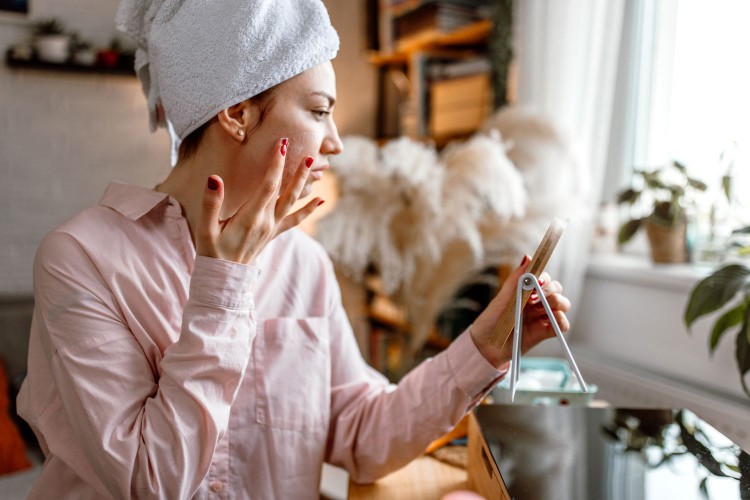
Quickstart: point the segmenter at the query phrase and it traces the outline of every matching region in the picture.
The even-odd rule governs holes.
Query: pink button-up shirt
[[[173,198],[144,188],[115,183],[108,188],[99,205],[76,216],[48,235],[39,248],[34,269],[35,309],[31,334],[28,375],[18,399],[18,413],[32,425],[47,457],[31,498],[157,497],[162,498],[316,498],[323,461],[346,468],[355,481],[369,482],[399,467],[421,453],[429,442],[451,428],[501,376],[481,355],[466,332],[444,352],[417,367],[396,387],[363,362],[341,303],[339,288],[329,258],[316,242],[295,229],[273,240],[252,267],[196,255],[180,206]]]

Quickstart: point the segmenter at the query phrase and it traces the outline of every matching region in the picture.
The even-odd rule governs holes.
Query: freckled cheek
[[[287,161],[288,164],[291,160],[296,163],[301,163],[302,159],[308,156],[316,157],[316,155],[320,148],[322,140],[318,140],[318,134],[311,132],[298,132],[293,135],[290,134],[290,144]]]

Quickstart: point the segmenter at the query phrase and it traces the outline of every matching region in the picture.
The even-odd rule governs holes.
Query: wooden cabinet
[[[454,2],[439,0],[396,2],[392,0],[381,0],[379,19],[381,25],[380,34],[389,33],[395,38],[378,43],[384,49],[372,52],[368,60],[379,67],[379,86],[377,135],[386,138],[403,135],[419,139],[431,139],[440,145],[454,138],[468,136],[493,111],[491,68],[488,56],[488,41],[493,30],[493,23],[489,18],[487,2],[477,1],[473,15],[468,22],[450,21],[452,10],[442,16],[442,22],[435,18],[435,9],[442,5],[455,6]],[[411,32],[399,28],[399,21],[407,15],[415,27]],[[461,26],[447,31],[441,27],[457,24]],[[389,29],[382,29],[382,23],[394,23]]]

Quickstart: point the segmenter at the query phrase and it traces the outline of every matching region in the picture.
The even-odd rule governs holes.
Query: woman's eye
[[[312,112],[318,119],[322,119],[323,118],[327,115],[330,114],[330,111],[326,110],[313,110]]]

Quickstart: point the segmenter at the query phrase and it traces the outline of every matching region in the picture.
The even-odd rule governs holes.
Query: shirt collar
[[[127,184],[119,182],[111,182],[107,188],[99,203],[102,206],[110,208],[118,212],[124,216],[134,221],[139,219],[157,207],[165,203],[176,207],[179,214],[179,204],[167,194],[158,192],[144,187]]]

